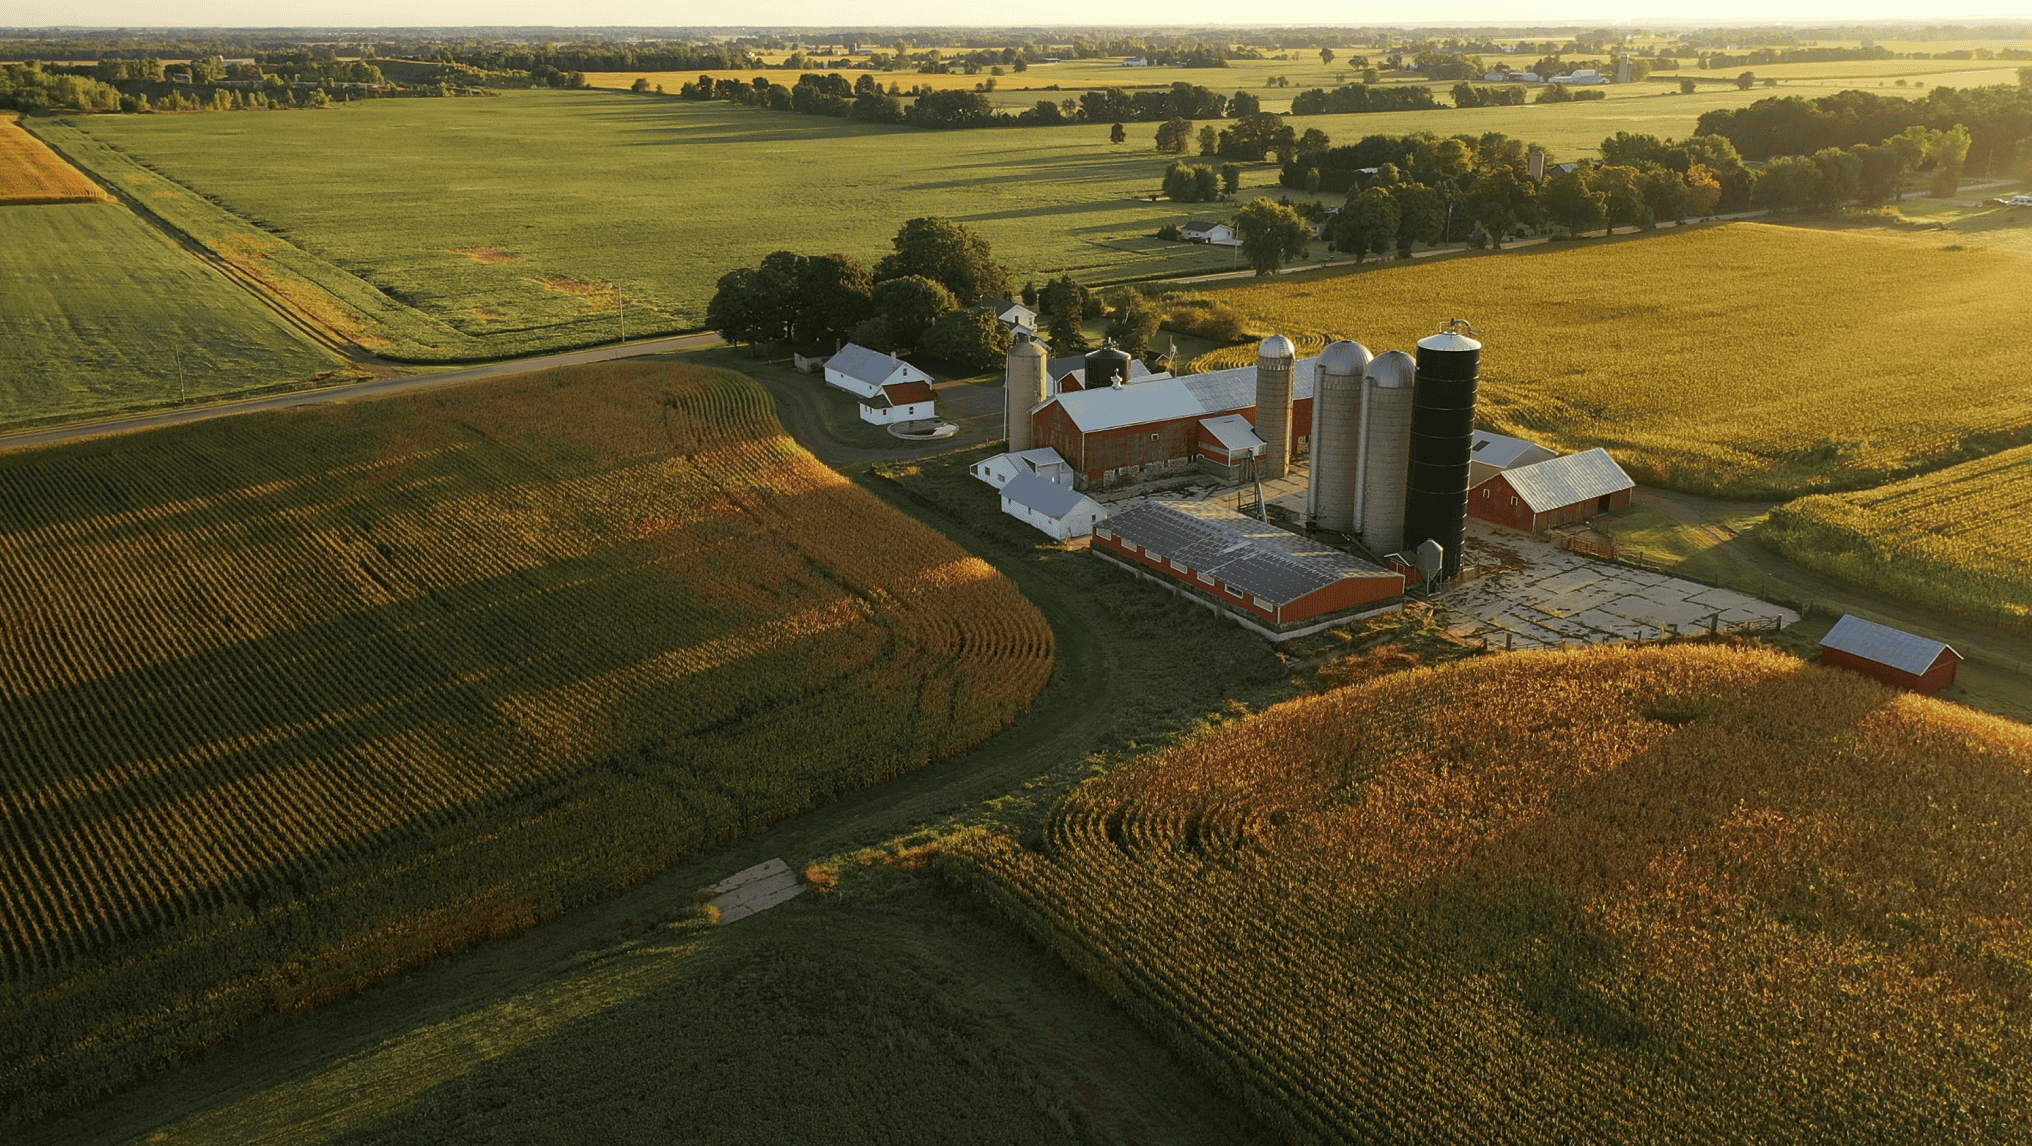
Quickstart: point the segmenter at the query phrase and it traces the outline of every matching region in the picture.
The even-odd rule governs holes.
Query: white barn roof
[[[1083,434],[1153,422],[1201,416],[1206,411],[1179,379],[1163,379],[1120,388],[1111,387],[1060,393],[1053,400],[1058,402]]]
[[[850,343],[826,361],[825,368],[858,380],[876,385],[887,382],[898,370],[908,365],[891,355]]]
[[[1267,444],[1256,434],[1253,426],[1244,418],[1239,415],[1226,415],[1218,418],[1203,419],[1200,423],[1223,447],[1231,451],[1246,449],[1260,450]]]
[[[1872,622],[1853,615],[1843,615],[1819,642],[1822,648],[1831,648],[1876,662],[1916,676],[1925,674],[1944,652],[1954,651],[1946,644]]]
[[[1478,430],[1474,434],[1470,454],[1471,460],[1501,469],[1507,469],[1535,451],[1545,456],[1534,461],[1548,460],[1557,456],[1555,452],[1530,441]]]
[[[1244,515],[1222,505],[1203,502],[1146,501],[1119,510],[1107,520],[1106,530],[1154,555],[1171,559],[1175,565],[1212,576],[1265,602],[1283,606],[1346,578],[1398,576],[1369,562]]]
[[[1563,456],[1504,471],[1503,478],[1534,513],[1541,513],[1635,487],[1634,483],[1604,449],[1594,448],[1581,453]]]
[[[1082,502],[1092,500],[1068,486],[1055,483],[1037,473],[1020,473],[1001,488],[1002,498],[1056,519],[1061,519],[1078,509]]]

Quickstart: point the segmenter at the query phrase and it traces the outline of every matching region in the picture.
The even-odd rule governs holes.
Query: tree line
[[[1745,158],[1754,159],[1811,155],[1826,149],[1881,144],[1914,126],[1944,132],[1960,126],[1968,132],[1969,146],[1962,165],[1965,175],[1985,175],[2008,171],[2021,156],[2032,156],[2032,78],[2027,78],[2016,88],[2002,85],[1968,89],[1938,88],[1921,99],[1905,99],[1852,90],[1812,99],[1795,96],[1767,98],[1743,108],[1709,111],[1697,120],[1696,134],[1726,137]]]

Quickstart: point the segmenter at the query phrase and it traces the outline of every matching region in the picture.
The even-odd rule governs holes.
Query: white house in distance
[[[1001,507],[1004,512],[1061,541],[1091,534],[1095,523],[1107,517],[1107,510],[1097,502],[1067,485],[1058,484],[1037,473],[1021,473],[1001,487]]]
[[[1130,57],[1123,60],[1121,66],[1126,67],[1145,67],[1149,66],[1149,62],[1147,58],[1139,57]]]
[[[1041,476],[1054,483],[1070,487],[1073,483],[1073,474],[1070,465],[1051,447],[1043,447],[1026,451],[997,455],[977,463],[969,470],[973,476],[999,490],[1019,475],[1030,474]]]
[[[883,387],[911,382],[931,383],[930,377],[922,371],[891,355],[849,343],[825,362],[824,375],[826,384],[846,391],[864,399],[884,398]]]
[[[1180,228],[1180,237],[1182,241],[1220,245],[1239,246],[1240,242],[1232,227],[1227,224],[1218,222],[1192,221]]]
[[[883,425],[931,419],[935,417],[935,391],[929,382],[914,380],[883,385],[876,397],[863,400],[860,405],[860,418],[874,424]]]
[[[996,319],[1016,331],[1024,332],[1034,335],[1037,325],[1037,313],[1034,309],[1013,301],[1004,299],[989,299],[977,304],[977,309],[990,311]]]
[[[1598,69],[1590,68],[1586,69],[1578,69],[1552,77],[1550,83],[1566,85],[1599,85],[1611,82],[1609,77],[1603,75]]]

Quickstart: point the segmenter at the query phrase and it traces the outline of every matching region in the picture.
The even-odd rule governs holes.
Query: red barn
[[[1174,587],[1224,611],[1274,640],[1282,639],[1307,623],[1401,596],[1406,582],[1401,574],[1237,512],[1227,506],[1197,501],[1153,501],[1134,503],[1093,526],[1091,552],[1126,568],[1174,583]]]
[[[1178,378],[1157,377],[1120,387],[1057,392],[1032,413],[1035,444],[1056,450],[1071,466],[1082,488],[1114,481],[1139,481],[1195,468],[1203,420],[1237,414],[1254,425],[1256,367],[1249,366]],[[1293,381],[1293,456],[1308,454],[1316,357],[1297,361]]]
[[[1556,526],[1583,521],[1630,504],[1634,483],[1605,451],[1598,448],[1495,473],[1469,494],[1469,513],[1472,517],[1534,534]]]
[[[1820,641],[1820,663],[1846,668],[1921,695],[1931,695],[1954,682],[1961,656],[1948,645],[1845,614]]]

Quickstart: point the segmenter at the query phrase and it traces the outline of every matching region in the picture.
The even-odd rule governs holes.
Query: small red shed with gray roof
[[[1597,448],[1497,472],[1472,490],[1468,511],[1473,517],[1534,534],[1559,525],[1579,522],[1630,504],[1634,483],[1605,450]]]
[[[1931,695],[1954,682],[1961,656],[1946,644],[1845,614],[1820,641],[1820,663],[1849,669],[1922,695]]]

